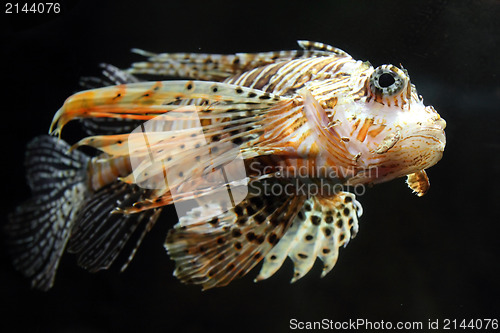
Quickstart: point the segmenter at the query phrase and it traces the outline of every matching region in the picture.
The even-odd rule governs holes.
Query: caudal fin
[[[7,244],[12,257],[15,268],[31,279],[33,287],[43,290],[47,290],[52,286],[58,265],[87,192],[86,181],[86,166],[89,160],[87,156],[76,150],[69,152],[70,147],[66,142],[50,136],[41,136],[36,138],[28,144],[25,161],[28,183],[32,192],[32,198],[19,206],[10,214],[8,223],[4,226],[7,237]]]

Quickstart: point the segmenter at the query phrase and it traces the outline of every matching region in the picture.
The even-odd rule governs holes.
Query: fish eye
[[[379,76],[378,81],[380,87],[387,88],[391,86],[391,85],[395,83],[395,79],[394,78],[391,74],[387,73],[384,73]]]
[[[395,95],[401,91],[405,85],[405,83],[408,79],[404,73],[399,69],[391,65],[383,65],[378,67],[377,67],[370,77],[370,88],[372,92],[376,95],[392,96]]]

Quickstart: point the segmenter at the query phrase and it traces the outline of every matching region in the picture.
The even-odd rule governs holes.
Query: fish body
[[[50,130],[51,134],[61,136],[63,127],[70,121],[79,119],[90,135],[71,146],[54,136],[37,138],[29,145],[26,160],[29,182],[34,198],[16,209],[6,227],[16,267],[32,280],[33,286],[43,289],[51,288],[60,258],[65,249],[78,255],[78,264],[92,271],[109,268],[134,233],[138,235],[127,265],[143,238],[156,222],[163,206],[195,201],[196,205],[186,211],[168,235],[165,246],[176,265],[175,275],[183,282],[198,284],[205,289],[226,285],[235,278],[243,276],[263,259],[264,263],[256,281],[266,279],[277,271],[288,256],[294,263],[294,282],[305,275],[319,257],[324,263],[323,277],[336,264],[339,247],[346,245],[358,232],[358,218],[362,213],[361,205],[346,187],[380,183],[408,175],[408,185],[420,196],[430,187],[425,170],[440,161],[445,145],[445,122],[431,106],[425,106],[405,70],[389,64],[374,68],[367,62],[357,61],[343,51],[325,44],[299,41],[302,50],[230,55],[193,54],[156,54],[135,50],[149,59],[123,72],[109,65],[103,70],[111,86],[83,91],[68,98],[54,117]],[[143,74],[183,78],[188,80],[141,82],[136,76]],[[79,151],[82,146],[94,147],[98,153],[90,158]],[[229,189],[232,194],[228,200],[223,194]]]

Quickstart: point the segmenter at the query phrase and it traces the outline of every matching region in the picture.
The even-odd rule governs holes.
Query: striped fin
[[[89,158],[77,150],[68,153],[70,146],[63,141],[49,136],[36,137],[28,146],[26,154],[26,163],[28,183],[31,188],[33,196],[30,200],[18,206],[10,216],[5,228],[8,239],[7,244],[12,255],[15,268],[31,279],[33,287],[47,291],[52,286],[60,259],[65,248],[87,192],[86,183],[86,168]]]
[[[318,52],[327,52],[328,54],[329,55],[334,54],[351,58],[351,56],[346,52],[340,49],[324,43],[304,40],[298,40],[297,42],[302,49],[312,51],[317,51],[319,55],[320,54],[322,54]]]
[[[294,275],[291,282],[295,282],[305,275],[312,268],[318,256],[324,263],[322,278],[334,267],[338,257],[338,249],[342,246],[346,246],[351,238],[354,238],[358,231],[358,217],[362,215],[361,206],[355,199],[353,193],[341,192],[334,196],[329,198],[312,197],[306,201],[295,218],[291,226],[280,241],[266,256],[261,270],[255,281],[259,281],[269,278],[279,269],[288,255],[294,264]]]
[[[139,126],[144,121],[125,118],[86,118],[81,120],[82,128],[88,136],[109,135],[116,135],[120,134],[129,133]]]
[[[109,64],[102,63],[100,66],[102,69],[101,73],[102,77],[82,77],[80,80],[80,86],[85,89],[92,89],[115,85],[125,84],[132,83],[140,82],[141,80],[129,73]]]
[[[336,55],[350,57],[348,54],[341,50],[328,45],[316,42],[302,41],[297,41],[301,49],[297,50],[251,53],[241,53],[224,55],[218,54],[188,53],[164,53],[158,54],[133,48],[133,52],[148,57],[147,61],[134,63],[127,71],[127,73],[134,74],[144,74],[212,81],[222,81],[232,76],[238,75],[255,68],[275,63],[297,59]]]
[[[135,185],[131,185],[117,181],[101,189],[92,195],[86,202],[85,207],[77,224],[74,228],[67,250],[78,255],[78,265],[92,272],[109,268],[134,234],[138,235],[137,240],[127,261],[123,267],[123,270],[128,265],[147,232],[153,227],[162,209],[154,209],[135,214],[121,214],[115,210],[130,206],[143,197],[146,190],[140,188]]]
[[[283,236],[305,199],[303,196],[274,196],[263,192],[258,195],[251,195],[233,208],[219,216],[207,220],[206,216],[210,216],[210,211],[221,208],[210,205],[197,207],[191,210],[188,215],[180,219],[179,223],[169,232],[165,245],[170,257],[177,263],[174,275],[184,283],[201,285],[204,290],[229,284],[233,279],[244,276],[260,261]],[[255,183],[249,186],[255,188]]]

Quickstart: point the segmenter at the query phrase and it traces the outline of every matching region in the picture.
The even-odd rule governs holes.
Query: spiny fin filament
[[[170,256],[176,263],[176,269],[174,275],[183,282],[201,285],[204,290],[226,285],[236,278],[242,277],[261,261],[264,257],[285,233],[302,204],[305,198],[300,196],[275,196],[262,194],[257,196],[251,195],[231,209],[218,216],[207,218],[213,209],[217,209],[217,204],[203,206],[192,209],[169,233],[165,245]]]

